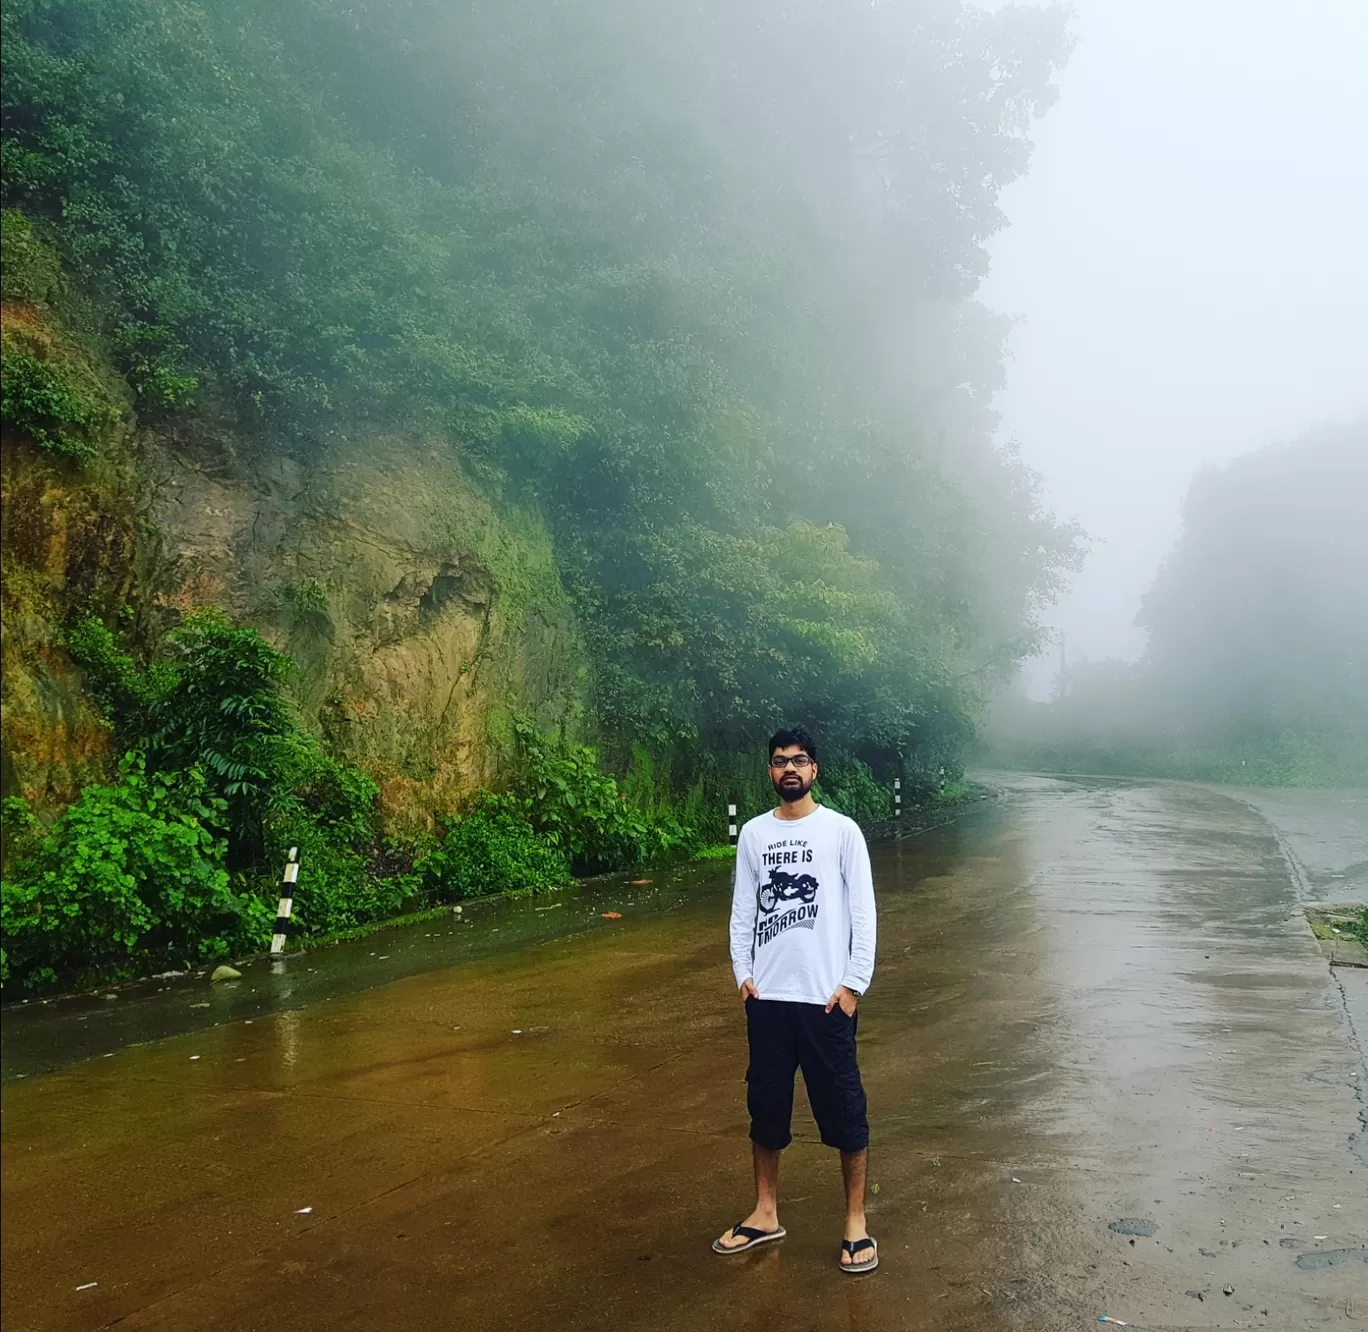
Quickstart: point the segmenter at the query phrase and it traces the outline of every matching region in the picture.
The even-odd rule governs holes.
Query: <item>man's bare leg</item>
[[[841,1152],[842,1173],[846,1198],[846,1216],[844,1240],[854,1241],[868,1237],[864,1203],[866,1187],[868,1153],[866,1148],[856,1152]],[[844,1248],[841,1253],[842,1266],[869,1260],[871,1254],[867,1250],[854,1257]]]
[[[754,1172],[756,1191],[756,1206],[753,1212],[739,1224],[764,1231],[772,1231],[778,1228],[777,1201],[777,1190],[781,1151],[774,1149],[768,1149],[752,1143]],[[724,1248],[733,1248],[749,1243],[744,1236],[733,1236],[730,1227],[719,1239]]]

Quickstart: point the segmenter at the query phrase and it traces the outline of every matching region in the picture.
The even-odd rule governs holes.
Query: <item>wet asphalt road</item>
[[[839,1173],[801,1107],[781,1186],[784,1244],[726,1260],[708,1251],[710,1238],[749,1209],[742,1024],[725,953],[727,892],[721,867],[690,867],[641,890],[608,884],[537,915],[529,904],[407,940],[407,977],[384,939],[291,960],[284,978],[254,971],[222,997],[200,981],[5,1015],[3,1326],[20,1329],[724,1329],[1060,1329],[1093,1326],[1103,1313],[1142,1329],[1368,1327],[1368,1079],[1344,1000],[1298,910],[1318,818],[1344,844],[1321,858],[1356,864],[1366,832],[1304,807],[1296,863],[1259,810],[1213,788],[1013,778],[1008,799],[946,828],[875,848],[881,929],[879,975],[862,1011],[861,1047],[873,1122],[871,1222],[884,1261],[868,1278],[837,1273]],[[1122,1218],[1153,1223],[1150,1236],[1113,1233]]]

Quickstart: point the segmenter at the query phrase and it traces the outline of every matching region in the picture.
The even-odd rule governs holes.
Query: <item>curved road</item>
[[[748,1210],[743,1031],[725,954],[726,882],[722,869],[680,871],[666,911],[619,893],[622,916],[574,929],[450,966],[435,942],[413,954],[427,970],[293,1009],[283,1004],[11,1081],[3,1094],[3,1323],[8,1332],[32,1329],[725,1329],[1059,1329],[1094,1326],[1103,1313],[1142,1329],[1368,1327],[1368,1081],[1341,972],[1332,976],[1299,911],[1299,897],[1368,863],[1361,799],[1305,794],[1281,833],[1242,794],[1196,786],[1008,777],[1006,799],[941,830],[876,847],[881,963],[860,1027],[873,1126],[871,1222],[884,1263],[865,1279],[837,1273],[839,1172],[806,1118],[784,1165],[785,1243],[729,1260],[709,1252],[710,1238]],[[5,1015],[31,1066],[60,1066],[74,1007]],[[376,952],[371,939],[333,954],[333,968]]]

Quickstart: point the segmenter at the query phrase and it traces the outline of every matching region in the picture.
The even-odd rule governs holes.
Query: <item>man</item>
[[[873,975],[876,935],[875,904],[868,850],[856,822],[817,803],[810,794],[818,773],[816,745],[804,729],[780,730],[770,741],[769,775],[780,801],[777,808],[746,823],[739,837],[730,930],[733,969],[746,1012],[749,1044],[748,1095],[756,1195],[755,1211],[713,1243],[715,1252],[732,1255],[785,1237],[776,1210],[780,1152],[789,1144],[795,1073],[800,1067],[823,1143],[840,1151],[846,1198],[846,1223],[839,1263],[846,1274],[868,1272],[878,1265],[877,1243],[867,1233],[864,1207],[868,1137],[866,1101],[856,1058],[857,1006]]]

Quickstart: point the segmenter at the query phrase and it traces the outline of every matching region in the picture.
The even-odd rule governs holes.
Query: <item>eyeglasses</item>
[[[782,770],[791,764],[795,770],[803,770],[812,765],[813,761],[808,755],[801,754],[794,756],[775,756],[771,758],[769,766],[777,770]]]

